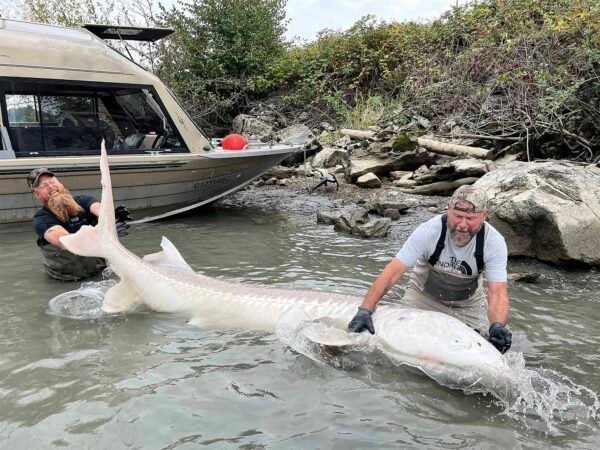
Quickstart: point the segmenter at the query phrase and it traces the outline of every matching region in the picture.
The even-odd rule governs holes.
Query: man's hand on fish
[[[511,331],[506,328],[501,322],[495,322],[490,325],[489,331],[489,342],[493,345],[503,354],[511,347],[512,339],[512,335]]]
[[[125,222],[118,222],[117,220],[116,225],[117,235],[120,237],[127,236],[128,234],[128,229],[131,227]]]
[[[123,205],[120,205],[115,208],[115,217],[117,233],[119,237],[128,236],[128,231],[130,227],[127,223],[127,221],[132,220],[129,210]]]
[[[115,216],[116,222],[124,222],[131,221],[132,217],[130,216],[130,212],[125,206],[121,205],[120,205],[115,208]]]
[[[361,332],[367,329],[371,334],[375,334],[375,330],[373,324],[371,316],[372,316],[373,311],[363,307],[359,307],[357,312],[354,317],[349,324],[348,328],[350,332]]]

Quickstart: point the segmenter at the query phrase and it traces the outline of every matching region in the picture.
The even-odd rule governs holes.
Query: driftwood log
[[[476,177],[467,177],[452,181],[442,181],[416,187],[409,189],[400,189],[400,191],[412,194],[427,195],[433,195],[437,194],[442,195],[451,195],[454,191],[454,190],[463,185],[469,185],[474,183],[480,178]]]
[[[365,140],[374,138],[375,134],[374,132],[370,131],[359,130],[349,129],[341,129],[340,132],[343,135],[349,136],[351,138],[359,140]]]
[[[494,152],[487,149],[443,142],[421,137],[418,140],[418,144],[422,147],[432,152],[452,156],[469,156],[481,159],[492,159],[494,156]],[[376,134],[372,131],[359,130],[351,129],[341,129],[340,133],[353,139],[364,140],[373,139]]]
[[[423,147],[432,152],[452,156],[469,156],[481,159],[492,159],[494,155],[493,151],[488,150],[483,148],[447,143],[424,138],[418,138],[418,144]]]

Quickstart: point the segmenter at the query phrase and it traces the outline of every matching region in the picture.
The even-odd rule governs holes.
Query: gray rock
[[[294,144],[306,144],[315,139],[315,137],[311,130],[305,125],[301,124],[297,124],[285,128],[277,132],[275,135],[278,141]]]
[[[345,150],[337,148],[324,148],[315,155],[312,163],[313,167],[328,168],[334,167],[338,165],[341,165],[348,160],[348,152]]]
[[[430,173],[429,168],[428,169],[427,165],[421,165],[414,171],[413,176],[414,177],[421,177],[425,176]]]
[[[319,127],[323,130],[328,132],[332,132],[335,131],[335,127],[330,124],[331,123],[325,122],[321,122],[319,125]]]
[[[420,116],[416,116],[415,118],[418,125],[423,128],[425,129],[429,129],[431,126],[431,124],[430,120],[429,120],[424,117]]]
[[[369,212],[374,212],[380,215],[384,215],[386,210],[394,210],[398,212],[407,210],[417,202],[413,201],[403,201],[398,199],[384,198],[375,198],[377,199],[372,199],[366,202],[365,207]]]
[[[480,160],[473,158],[467,158],[463,159],[458,159],[449,163],[454,168],[458,178],[471,177],[479,177],[484,175],[490,171],[487,161]]]
[[[351,145],[352,141],[350,137],[345,135],[337,140],[333,143],[333,146],[343,148],[347,148]]]
[[[339,211],[319,211],[317,214],[317,223],[329,225],[333,225],[339,219],[343,212]]]
[[[378,219],[371,219],[368,223],[364,224],[358,224],[352,228],[352,234],[363,237],[382,237],[386,236],[391,226],[391,218],[380,218]]]
[[[428,168],[423,166],[416,170],[412,179],[416,181],[418,185],[428,184],[440,181],[449,181],[460,178],[456,172],[455,168],[450,164],[444,164],[440,165],[436,164],[431,166]]]
[[[475,185],[484,190],[488,195],[491,212],[490,221],[502,234],[506,239],[510,255],[528,256],[555,263],[577,262],[596,266],[600,265],[600,173],[566,162],[553,162],[531,163],[513,162],[482,177]]]
[[[387,209],[383,211],[383,216],[391,219],[392,220],[397,220],[399,219],[401,215],[399,210],[397,209]]]
[[[368,222],[369,218],[367,209],[361,207],[357,207],[351,211],[343,214],[336,220],[334,230],[343,232],[351,234],[352,228],[358,224],[363,224]]]
[[[245,114],[241,114],[234,118],[232,126],[233,131],[236,133],[242,134],[247,137],[254,136],[262,141],[267,141],[273,138],[274,134],[274,127],[262,120]]]
[[[337,231],[364,237],[381,237],[387,234],[391,225],[391,218],[374,219],[370,219],[366,208],[358,207],[348,213],[344,213],[335,221],[334,228]]]
[[[381,187],[381,181],[375,174],[371,173],[366,173],[368,174],[363,175],[357,179],[356,184],[361,187],[366,188],[377,188]]]
[[[389,173],[389,175],[392,180],[409,179],[412,177],[414,172],[410,171],[393,171]]]

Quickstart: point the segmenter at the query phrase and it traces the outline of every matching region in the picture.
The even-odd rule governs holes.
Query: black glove
[[[128,234],[128,230],[130,226],[125,222],[116,221],[116,225],[117,235],[120,237],[127,236]]]
[[[499,322],[495,322],[490,325],[489,331],[489,342],[493,345],[503,354],[511,347],[512,339],[512,335],[511,331],[507,329],[504,325]]]
[[[121,205],[120,205],[115,208],[115,216],[116,222],[124,222],[132,220],[132,218],[129,211],[125,206]]]
[[[349,331],[358,333],[364,331],[366,328],[371,334],[375,334],[375,330],[373,324],[371,316],[373,312],[367,308],[359,307],[357,312],[354,317],[351,321],[348,326]]]

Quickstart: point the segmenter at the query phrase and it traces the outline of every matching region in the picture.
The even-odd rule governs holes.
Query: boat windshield
[[[0,85],[0,92],[2,99],[2,116],[15,156],[62,156],[99,154],[101,143],[104,139],[109,154],[124,154],[150,152],[189,152],[165,110],[151,87],[109,86],[54,83],[48,82],[24,82],[2,81]]]

